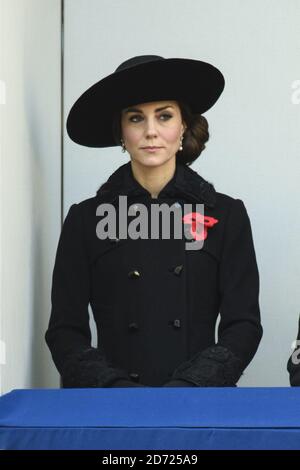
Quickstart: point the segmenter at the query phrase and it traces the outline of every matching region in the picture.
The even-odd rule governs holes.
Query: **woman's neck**
[[[157,198],[160,192],[164,187],[173,177],[175,173],[176,167],[176,159],[171,159],[162,165],[154,167],[147,167],[138,163],[131,159],[131,166],[133,175],[140,185],[144,187],[151,195],[152,198]]]

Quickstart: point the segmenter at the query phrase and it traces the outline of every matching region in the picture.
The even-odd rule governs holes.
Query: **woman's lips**
[[[142,149],[151,153],[157,151],[161,149],[163,147],[146,147],[142,148]]]

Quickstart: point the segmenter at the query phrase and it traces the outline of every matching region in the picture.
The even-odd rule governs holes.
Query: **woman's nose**
[[[145,132],[147,136],[152,136],[157,135],[157,131],[154,119],[148,118],[145,122]]]

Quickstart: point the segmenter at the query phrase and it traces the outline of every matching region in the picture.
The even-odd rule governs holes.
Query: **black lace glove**
[[[130,382],[127,372],[121,369],[113,367],[105,358],[97,348],[90,348],[83,351],[70,355],[65,362],[61,375],[63,388],[80,388],[103,387],[108,387],[118,379],[128,380]]]
[[[231,351],[224,347],[217,345],[208,348],[196,354],[189,360],[179,365],[175,370],[171,378],[172,379],[186,380],[200,387],[219,387],[234,386],[242,374],[242,363]]]

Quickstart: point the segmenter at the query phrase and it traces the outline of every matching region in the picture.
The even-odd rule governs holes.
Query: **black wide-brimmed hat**
[[[202,114],[212,107],[220,96],[224,88],[225,81],[221,72],[211,64],[198,60],[182,58],[165,58],[155,55],[144,55],[131,58],[120,64],[114,72],[97,82],[85,91],[76,101],[69,112],[66,125],[69,137],[78,144],[90,147],[108,147],[120,145],[114,141],[112,125],[115,112],[131,106],[148,102],[164,100],[176,100],[186,102],[190,107],[192,112]]]

